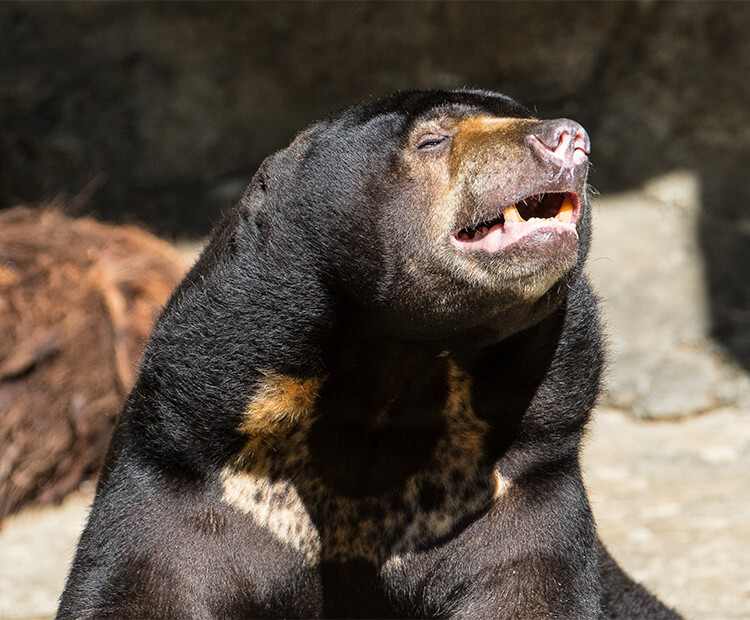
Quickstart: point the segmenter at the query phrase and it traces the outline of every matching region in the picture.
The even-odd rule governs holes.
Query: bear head
[[[567,119],[539,120],[521,105],[506,96],[484,91],[407,91],[338,112],[299,134],[289,147],[270,156],[261,166],[242,200],[254,217],[265,247],[308,258],[321,266],[317,273],[335,300],[345,300],[346,312],[375,331],[424,340],[496,341],[538,322],[558,306],[580,271],[589,243],[590,218],[586,186],[590,140],[581,126]]]

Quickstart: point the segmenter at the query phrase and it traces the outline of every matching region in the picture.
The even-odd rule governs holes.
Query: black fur
[[[506,97],[482,91],[418,92],[403,93],[348,109],[312,126],[262,165],[242,199],[219,226],[205,252],[172,297],[154,329],[136,385],[126,403],[60,605],[57,617],[219,617],[678,618],[622,573],[599,542],[579,469],[579,442],[597,394],[602,357],[595,299],[581,270],[590,238],[590,214],[585,195],[585,168],[570,173],[571,188],[549,180],[547,164],[536,159],[517,135],[508,161],[490,157],[476,145],[472,170],[452,176],[460,201],[437,189],[447,156],[457,166],[452,144],[415,150],[415,131],[435,118],[456,123],[477,117],[533,119],[527,110]],[[502,259],[476,254],[470,269],[455,261],[455,250],[432,243],[444,220],[457,231],[471,214],[487,217],[499,195],[509,204],[541,187],[545,191],[578,191],[582,202],[576,247],[523,244]],[[295,384],[300,386],[302,417],[284,416],[266,426],[252,426],[276,403],[294,405]],[[227,475],[251,495],[231,495]],[[506,148],[494,138],[489,150]]]

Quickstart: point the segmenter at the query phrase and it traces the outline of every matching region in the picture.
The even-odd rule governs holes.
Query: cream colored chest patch
[[[407,479],[401,487],[383,496],[354,498],[342,496],[330,490],[311,467],[307,437],[314,420],[314,403],[323,380],[309,379],[305,381],[269,374],[248,408],[241,430],[249,436],[241,456],[222,471],[223,500],[244,513],[282,542],[296,548],[311,566],[325,560],[366,559],[378,564],[388,558],[418,549],[448,535],[460,524],[475,515],[506,491],[510,483],[482,461],[484,441],[489,426],[474,415],[470,402],[471,378],[451,363],[448,374],[449,394],[443,412],[446,428],[432,455],[420,470]]]

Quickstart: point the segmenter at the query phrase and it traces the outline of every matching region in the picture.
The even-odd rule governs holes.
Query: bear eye
[[[428,150],[433,149],[439,146],[445,142],[448,138],[448,136],[436,134],[429,134],[422,137],[419,142],[417,146],[417,150]]]

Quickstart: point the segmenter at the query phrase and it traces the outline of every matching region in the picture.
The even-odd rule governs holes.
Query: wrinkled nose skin
[[[574,121],[567,119],[556,119],[539,123],[525,139],[526,143],[541,161],[556,169],[571,169],[577,166],[587,164],[590,151],[590,139],[582,126]]]

